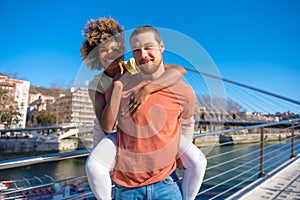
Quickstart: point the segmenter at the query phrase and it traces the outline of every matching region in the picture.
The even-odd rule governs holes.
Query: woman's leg
[[[99,143],[93,150],[90,154],[87,160],[86,165],[86,171],[89,184],[93,192],[97,199],[106,200],[111,200],[111,192],[112,184],[110,174],[110,170],[114,164],[116,153],[116,133],[111,133],[102,139]]]
[[[195,199],[200,188],[203,180],[206,168],[207,162],[205,156],[201,151],[201,150],[194,145],[193,144],[187,145],[187,143],[186,142],[184,146],[184,142],[181,142],[180,148],[181,156],[182,163],[185,169],[184,169],[182,181],[182,192],[183,200],[193,200]],[[186,140],[185,136],[181,136],[181,140]]]

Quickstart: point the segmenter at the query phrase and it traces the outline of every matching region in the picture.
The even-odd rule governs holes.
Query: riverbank
[[[1,138],[0,140],[0,144],[1,160],[13,158],[11,157],[17,158],[14,156],[21,154],[20,156],[29,154],[32,155],[38,155],[48,153],[64,152],[77,150],[86,148],[86,145],[92,146],[92,142],[85,141],[84,143],[82,142],[80,138],[58,140],[49,140],[49,141],[36,138]]]

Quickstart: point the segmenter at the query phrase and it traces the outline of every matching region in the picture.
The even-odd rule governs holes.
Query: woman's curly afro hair
[[[90,19],[85,26],[85,28],[82,32],[86,39],[82,43],[82,45],[80,49],[82,59],[92,70],[96,69],[100,69],[102,67],[100,63],[99,58],[98,45],[102,43],[103,41],[108,39],[112,37],[124,47],[124,40],[122,32],[124,31],[124,28],[120,26],[118,22],[112,18],[107,18],[103,17],[105,18],[94,19]]]

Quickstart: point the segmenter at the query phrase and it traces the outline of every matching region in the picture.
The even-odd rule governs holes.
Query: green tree
[[[13,102],[11,96],[10,98],[9,92],[8,90],[2,87],[0,87],[0,120],[2,123],[5,122],[9,125],[13,124],[16,125],[20,122],[19,118],[21,115],[17,106],[13,106],[12,103]]]
[[[8,125],[18,125],[20,121],[21,113],[19,112],[19,108],[15,101],[14,100],[15,95],[14,97],[15,84],[10,82],[9,83],[8,75],[0,73],[1,77],[0,88],[0,123],[5,123]],[[13,76],[16,80],[17,75],[16,71],[13,75]]]
[[[20,121],[20,119],[19,119],[21,115],[17,106],[9,106],[9,108],[1,111],[1,122],[7,122],[8,125],[18,125]]]
[[[0,119],[2,123],[3,121],[2,119],[4,118],[6,107],[8,102],[7,98],[8,100],[8,90],[5,89],[0,86]]]
[[[39,111],[39,116],[37,117],[37,121],[39,125],[44,126],[51,126],[55,124],[56,122],[56,114],[53,112],[48,111],[44,110],[40,112]]]

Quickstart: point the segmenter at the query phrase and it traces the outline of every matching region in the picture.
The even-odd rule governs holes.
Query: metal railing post
[[[260,157],[259,170],[259,174],[258,178],[261,178],[265,176],[264,172],[263,171],[263,163],[264,147],[264,129],[265,128],[261,127],[261,131],[260,144]]]
[[[291,149],[290,158],[291,158],[295,157],[294,150],[294,121],[292,121],[291,124]]]

